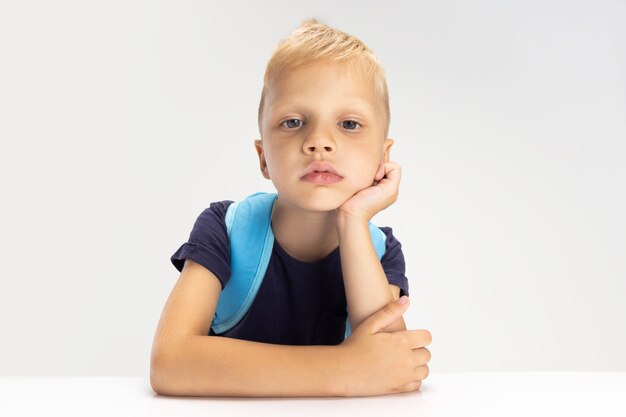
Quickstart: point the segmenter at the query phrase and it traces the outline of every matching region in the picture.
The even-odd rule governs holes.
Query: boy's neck
[[[291,257],[304,262],[312,262],[322,259],[327,256],[339,246],[336,224],[336,215],[334,210],[321,212],[317,211],[304,210],[296,206],[291,205],[287,206],[278,198],[275,202],[272,214],[272,220],[271,225],[275,239],[279,244]]]

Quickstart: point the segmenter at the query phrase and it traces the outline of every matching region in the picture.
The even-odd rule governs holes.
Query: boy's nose
[[[335,145],[333,140],[329,137],[325,135],[321,135],[317,135],[311,136],[304,142],[303,146],[305,153],[312,153],[319,152],[326,153],[330,152],[331,153],[335,151]]]

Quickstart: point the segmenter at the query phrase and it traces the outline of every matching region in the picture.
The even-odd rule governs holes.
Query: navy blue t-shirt
[[[313,262],[305,262],[291,257],[275,240],[266,273],[255,298],[248,311],[239,323],[225,333],[215,334],[211,328],[208,335],[221,336],[266,343],[289,345],[335,345],[343,342],[348,318],[339,247],[324,258]],[[230,248],[225,219],[227,208],[234,201],[226,200],[213,203],[198,216],[188,239],[171,257],[171,261],[178,271],[182,271],[185,259],[189,258],[209,269],[219,280],[223,289],[230,277]],[[400,295],[408,295],[408,281],[405,275],[405,263],[400,242],[393,236],[391,227],[379,227],[386,235],[386,251],[380,262],[389,282],[401,288]]]

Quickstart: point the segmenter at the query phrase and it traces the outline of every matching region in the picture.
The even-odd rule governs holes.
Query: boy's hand
[[[391,161],[386,163],[381,163],[375,177],[372,185],[359,191],[337,208],[337,214],[362,219],[368,222],[379,212],[392,204],[397,200],[399,192],[399,186],[401,175],[401,167],[396,163]]]
[[[428,330],[410,330],[387,333],[381,330],[392,323],[406,311],[409,305],[408,299],[406,304],[400,304],[396,301],[391,302],[362,322],[339,347],[344,354],[338,365],[339,375],[337,387],[339,396],[364,396],[411,392],[419,389],[422,381],[429,375],[428,363],[431,358],[431,353],[425,346],[432,342],[432,336]]]

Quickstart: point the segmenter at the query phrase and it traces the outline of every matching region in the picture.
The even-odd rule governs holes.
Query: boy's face
[[[282,201],[308,210],[321,211],[334,210],[360,190],[373,185],[374,177],[381,163],[389,161],[389,152],[394,140],[385,137],[385,111],[382,99],[373,86],[360,72],[340,63],[333,63],[324,61],[302,68],[284,71],[270,80],[266,96],[261,124],[262,141],[256,139],[255,144],[264,177],[272,180]],[[315,161],[329,163],[342,178],[333,183],[310,182],[302,178],[310,164]]]

